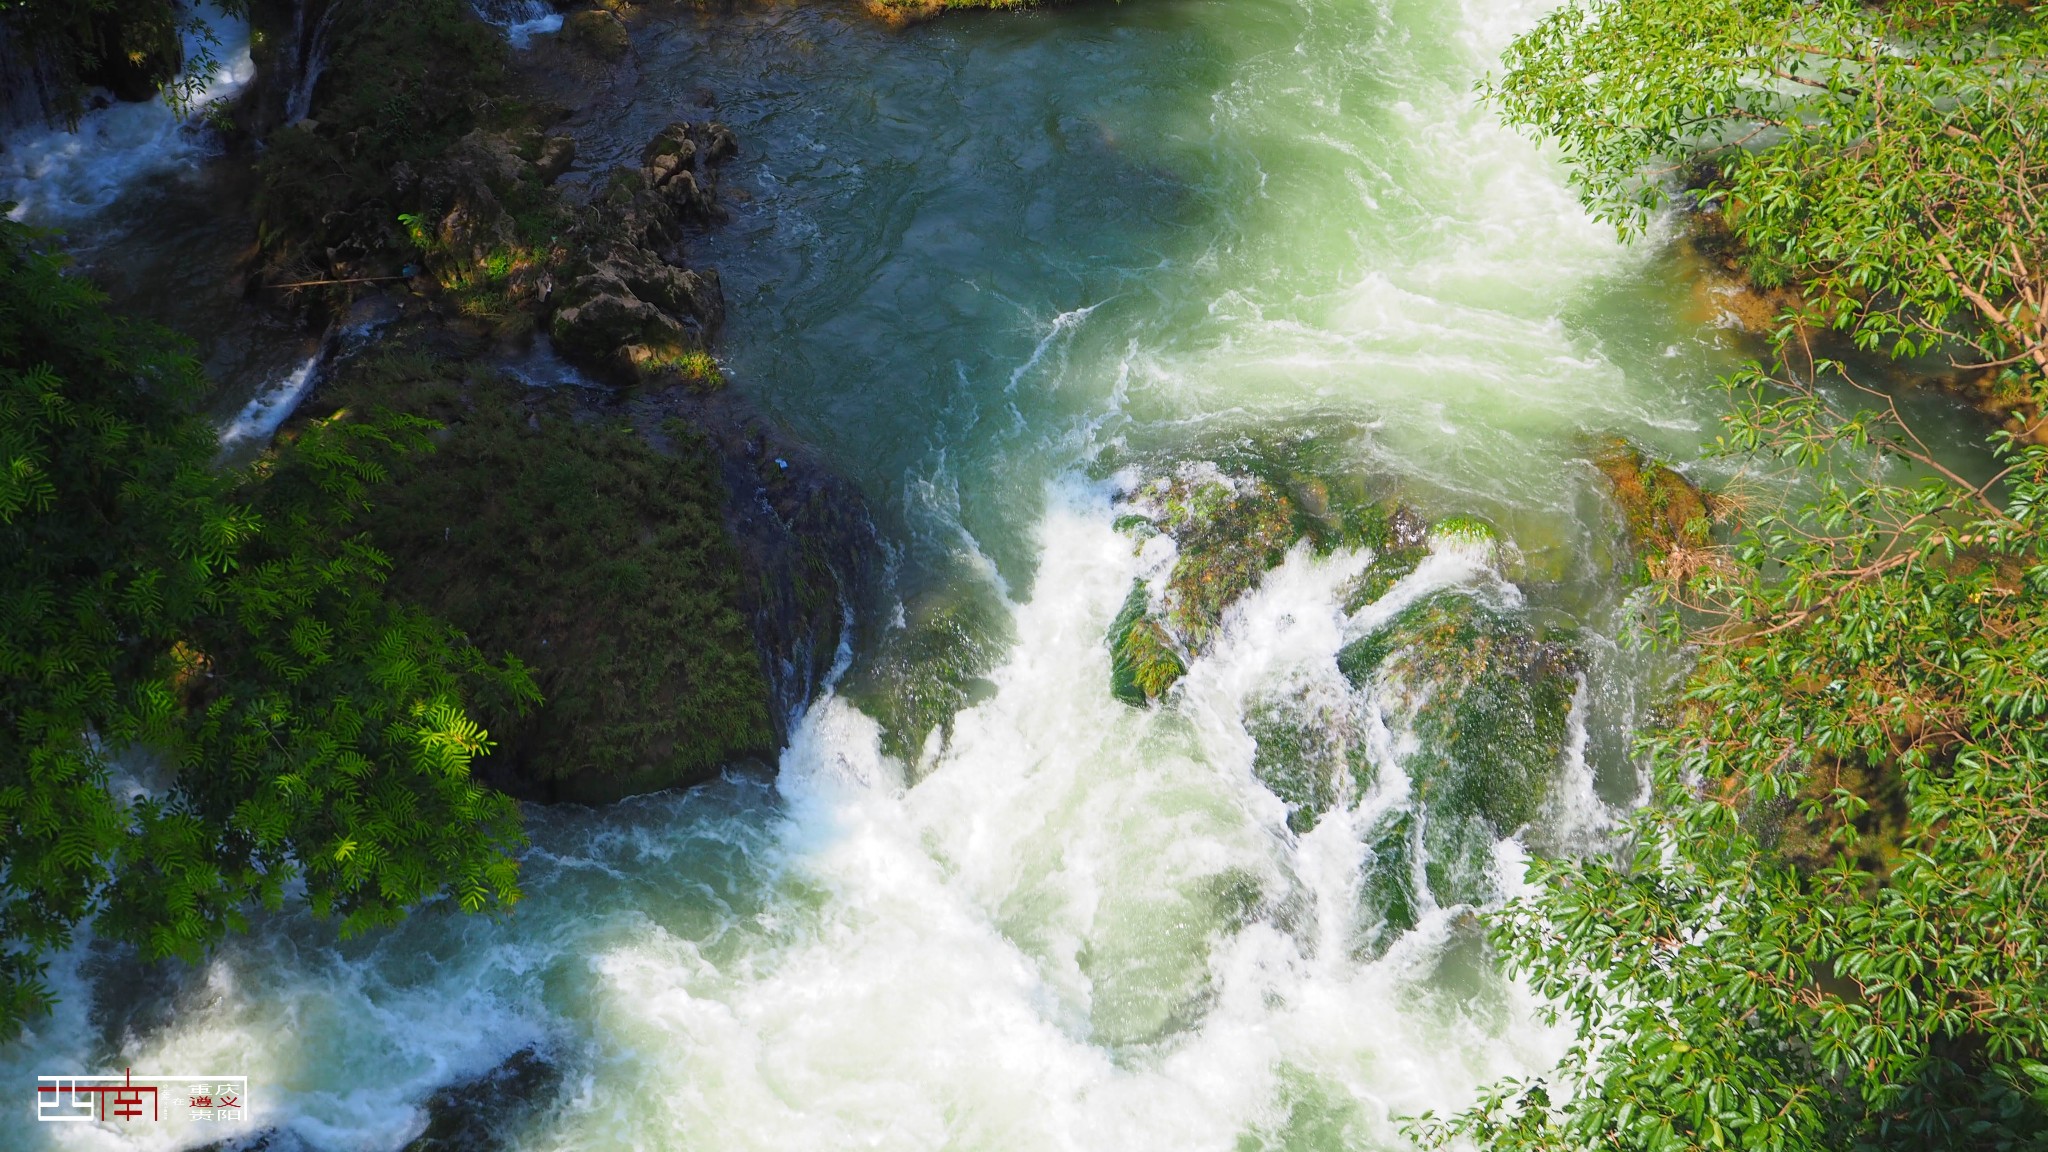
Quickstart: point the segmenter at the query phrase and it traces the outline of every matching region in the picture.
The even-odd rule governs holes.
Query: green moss
[[[630,39],[624,21],[614,13],[598,9],[572,13],[566,17],[559,33],[563,41],[604,60],[616,60],[625,56],[631,49]]]
[[[1117,517],[1113,523],[1113,528],[1118,532],[1141,540],[1158,534],[1158,529],[1147,516],[1136,514],[1126,514]]]
[[[478,127],[511,128],[522,124],[530,111],[507,96],[508,51],[499,32],[478,18],[466,0],[415,0],[401,5],[340,8],[328,35],[329,57],[315,93],[311,121],[273,133],[257,166],[260,182],[255,204],[260,239],[275,283],[340,274],[392,275],[414,247],[397,221],[402,212],[419,211],[424,188],[403,187],[402,172],[421,178],[463,137]]]
[[[1606,442],[1594,456],[1594,464],[1608,481],[1612,495],[1622,511],[1630,540],[1653,575],[1673,551],[1707,546],[1711,535],[1711,510],[1703,493],[1682,475],[1667,466],[1654,461],[1626,441],[1617,439]]]
[[[1135,707],[1142,707],[1163,696],[1187,669],[1166,631],[1149,615],[1148,598],[1143,582],[1134,582],[1129,596],[1110,628],[1107,639],[1111,654],[1111,689],[1116,698]]]
[[[1577,689],[1575,654],[1561,645],[1538,641],[1524,620],[1457,592],[1444,590],[1419,601],[1375,633],[1339,652],[1339,667],[1355,685],[1377,680],[1399,689],[1420,746],[1405,763],[1419,801],[1435,813],[1481,816],[1503,835],[1534,819],[1554,780],[1563,752],[1570,708]]]
[[[1390,548],[1377,554],[1370,565],[1351,584],[1347,591],[1344,605],[1346,612],[1353,613],[1385,596],[1400,580],[1410,575],[1429,554],[1427,548],[1419,546]]]
[[[330,394],[349,407],[390,409],[438,418],[447,425],[440,449],[381,485],[374,537],[398,562],[393,588],[456,624],[488,653],[511,652],[531,666],[548,703],[530,719],[495,718],[490,729],[502,740],[492,775],[544,796],[593,801],[701,780],[735,759],[773,752],[768,683],[742,603],[738,557],[721,514],[726,495],[715,462],[697,436],[678,424],[665,429],[679,450],[665,456],[627,425],[578,418],[561,395],[537,391],[489,374],[465,374],[456,359],[401,346],[375,350],[345,367]]]
[[[1440,520],[1431,526],[1430,534],[1433,538],[1449,542],[1478,543],[1490,543],[1498,540],[1498,532],[1491,524],[1477,517],[1454,515]]]
[[[1361,795],[1373,784],[1373,769],[1352,719],[1304,693],[1258,700],[1248,707],[1244,725],[1255,742],[1253,774],[1289,807],[1288,826],[1299,835],[1312,831],[1319,819],[1343,800],[1348,779],[1352,796]]]
[[[1191,649],[1199,649],[1207,643],[1231,602],[1259,585],[1265,572],[1279,563],[1296,537],[1294,504],[1278,491],[1253,476],[1229,478],[1177,478],[1164,485],[1159,497],[1164,509],[1160,528],[1175,539],[1180,552],[1167,582],[1167,617],[1176,634]]]
[[[850,676],[844,690],[847,699],[876,719],[881,728],[883,751],[914,767],[919,761],[927,740],[934,729],[948,736],[956,713],[992,695],[994,687],[985,677],[995,668],[1004,648],[1005,637],[998,633],[999,609],[948,596],[931,599],[908,609],[905,627],[885,632],[874,653]]]
[[[1354,955],[1362,959],[1379,957],[1398,937],[1418,925],[1422,906],[1415,879],[1418,844],[1417,816],[1412,810],[1403,809],[1386,814],[1365,837],[1371,855],[1362,876],[1357,899],[1356,933],[1350,946]]]

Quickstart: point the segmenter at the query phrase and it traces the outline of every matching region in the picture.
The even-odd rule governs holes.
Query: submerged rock
[[[972,590],[951,589],[907,606],[902,624],[885,632],[845,685],[842,695],[875,719],[882,729],[882,750],[918,771],[925,766],[927,752],[936,752],[949,738],[958,712],[993,696],[996,686],[986,678],[1000,659],[1006,638],[1002,630],[1007,618],[999,603],[975,599]]]
[[[562,1072],[532,1047],[527,1046],[479,1078],[439,1089],[424,1102],[427,1124],[423,1133],[404,1146],[404,1152],[491,1152],[512,1146],[518,1127],[528,1122],[561,1084]]]
[[[601,9],[591,9],[572,13],[565,17],[559,35],[564,42],[604,60],[617,60],[625,56],[632,48],[625,22],[615,13]]]
[[[1294,502],[1256,476],[1189,469],[1149,486],[1137,499],[1142,512],[1119,518],[1118,527],[1131,535],[1169,535],[1177,547],[1176,560],[1166,577],[1162,610],[1155,613],[1143,582],[1135,585],[1105,639],[1112,653],[1112,693],[1125,702],[1139,707],[1162,696],[1185,672],[1188,657],[1206,648],[1230,604],[1259,585],[1266,571],[1278,564],[1300,532]]]
[[[1186,671],[1186,667],[1165,629],[1150,615],[1148,594],[1142,582],[1135,582],[1125,602],[1110,628],[1108,642],[1111,652],[1111,690],[1118,700],[1140,708],[1163,696]]]
[[[1658,575],[1674,552],[1704,547],[1710,540],[1712,511],[1706,498],[1697,486],[1673,469],[1655,461],[1627,441],[1617,438],[1604,443],[1593,459],[1596,466],[1609,483],[1611,493],[1623,512],[1629,538],[1653,576]]]
[[[1377,855],[1409,850],[1427,862],[1423,870],[1429,895],[1438,906],[1482,900],[1491,890],[1489,874],[1493,844],[1537,818],[1560,774],[1569,736],[1569,717],[1579,686],[1579,655],[1566,644],[1540,639],[1520,613],[1485,602],[1464,590],[1443,590],[1421,599],[1371,634],[1339,652],[1338,668],[1354,686],[1370,692],[1388,722],[1413,742],[1400,761],[1413,789],[1411,810],[1420,830],[1381,829],[1372,840]],[[1372,915],[1397,925],[1423,894],[1411,891],[1397,897],[1384,888],[1415,883],[1413,864],[1390,873],[1380,870],[1372,878]],[[1376,948],[1392,941],[1390,936],[1367,941]]]
[[[1306,687],[1288,694],[1255,699],[1248,707],[1243,722],[1255,745],[1253,775],[1289,806],[1288,827],[1299,835],[1313,830],[1320,818],[1331,809],[1368,792],[1377,777],[1365,746],[1362,721],[1354,700],[1333,700]]]

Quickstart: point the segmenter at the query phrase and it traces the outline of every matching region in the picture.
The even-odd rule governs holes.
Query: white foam
[[[475,0],[473,7],[482,19],[503,29],[511,46],[521,49],[529,47],[532,37],[554,33],[562,27],[564,16],[545,0]]]
[[[191,165],[216,147],[203,115],[209,106],[237,95],[254,76],[247,23],[203,7],[204,24],[216,42],[211,46],[219,66],[183,114],[173,111],[161,96],[142,103],[118,103],[84,114],[75,132],[44,128],[21,132],[0,151],[0,201],[17,201],[9,216],[18,220],[57,222],[91,215],[111,205],[130,186]],[[187,36],[186,52],[189,58],[204,44],[200,33]]]
[[[268,441],[292,414],[317,381],[321,354],[316,352],[282,378],[254,396],[220,432],[220,443],[229,446],[248,441]]]

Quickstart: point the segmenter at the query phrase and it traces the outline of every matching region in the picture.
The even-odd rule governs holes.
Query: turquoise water
[[[524,904],[499,919],[429,908],[387,936],[347,943],[298,912],[269,917],[199,970],[137,969],[86,946],[60,965],[61,1014],[1,1061],[14,1083],[67,1067],[247,1070],[253,1105],[282,1148],[392,1149],[419,1132],[426,1097],[537,1045],[563,1077],[500,1132],[512,1149],[1320,1149],[1402,1147],[1396,1117],[1467,1102],[1480,1083],[1541,1068],[1561,1049],[1523,992],[1477,965],[1467,907],[1435,905],[1383,956],[1354,949],[1373,821],[1414,804],[1397,701],[1341,685],[1334,654],[1416,595],[1454,586],[1580,625],[1591,656],[1553,804],[1489,857],[1495,895],[1516,890],[1527,852],[1588,845],[1638,787],[1626,740],[1661,666],[1615,642],[1625,602],[1613,569],[1614,518],[1589,462],[1591,437],[1625,435],[1687,459],[1712,429],[1720,396],[1707,386],[1737,350],[1683,265],[1584,218],[1553,160],[1491,119],[1472,86],[1541,4],[1135,0],[886,29],[848,5],[790,4],[642,13],[635,71],[575,123],[588,169],[625,158],[669,119],[704,116],[705,93],[744,144],[726,176],[734,217],[696,249],[722,272],[731,315],[721,353],[732,381],[867,492],[893,551],[891,593],[861,623],[844,693],[813,705],[771,781],[749,777],[601,811],[534,810]],[[1442,547],[1385,601],[1347,616],[1341,590],[1370,557],[1295,553],[1235,613],[1167,705],[1140,712],[1111,700],[1103,634],[1134,579],[1159,566],[1113,528],[1119,496],[1145,478],[1286,446],[1430,515],[1479,514],[1501,527],[1501,549]],[[1303,835],[1253,776],[1246,710],[1282,690],[1323,701],[1367,730],[1380,776]],[[957,608],[991,653],[967,708],[908,761],[885,755],[872,711],[896,642],[926,624],[936,605]],[[87,1126],[37,1126],[26,1147],[190,1147],[218,1132],[171,1124],[135,1139]]]

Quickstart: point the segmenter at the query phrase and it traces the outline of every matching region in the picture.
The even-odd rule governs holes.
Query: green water
[[[1136,0],[885,29],[844,4],[656,12],[636,26],[637,69],[575,123],[587,169],[629,157],[666,121],[703,115],[703,92],[744,143],[726,178],[734,216],[694,253],[721,270],[731,314],[721,353],[733,383],[868,493],[893,552],[890,597],[861,622],[848,688],[806,716],[773,782],[746,779],[597,812],[535,810],[524,905],[496,921],[429,909],[389,936],[349,944],[297,913],[269,918],[199,971],[135,973],[85,950],[61,967],[62,1013],[5,1065],[244,1069],[278,1148],[395,1149],[421,1128],[425,1098],[537,1044],[563,1076],[500,1134],[517,1149],[1320,1149],[1401,1147],[1395,1117],[1464,1103],[1490,1078],[1540,1069],[1563,1043],[1479,957],[1463,908],[1434,906],[1382,957],[1353,950],[1374,822],[1409,805],[1401,730],[1336,676],[1335,652],[1373,624],[1338,607],[1363,555],[1293,556],[1237,612],[1167,706],[1140,712],[1110,699],[1104,632],[1146,560],[1112,526],[1117,491],[1140,476],[1296,446],[1323,470],[1424,510],[1487,517],[1513,545],[1499,556],[1440,551],[1404,588],[1466,587],[1582,627],[1591,656],[1555,804],[1492,855],[1497,891],[1514,888],[1527,845],[1584,843],[1637,788],[1626,740],[1659,667],[1620,645],[1614,521],[1589,462],[1589,437],[1625,435],[1686,460],[1712,432],[1720,398],[1709,384],[1739,353],[1678,262],[1583,218],[1552,159],[1494,122],[1471,89],[1538,4]],[[1362,716],[1381,781],[1299,836],[1256,778],[1246,711],[1283,688]],[[898,642],[937,606],[953,606],[989,654],[966,709],[909,764],[883,755],[871,703]],[[28,1147],[127,1147],[77,1124],[38,1127]],[[188,1124],[158,1139],[187,1146],[216,1133]]]

